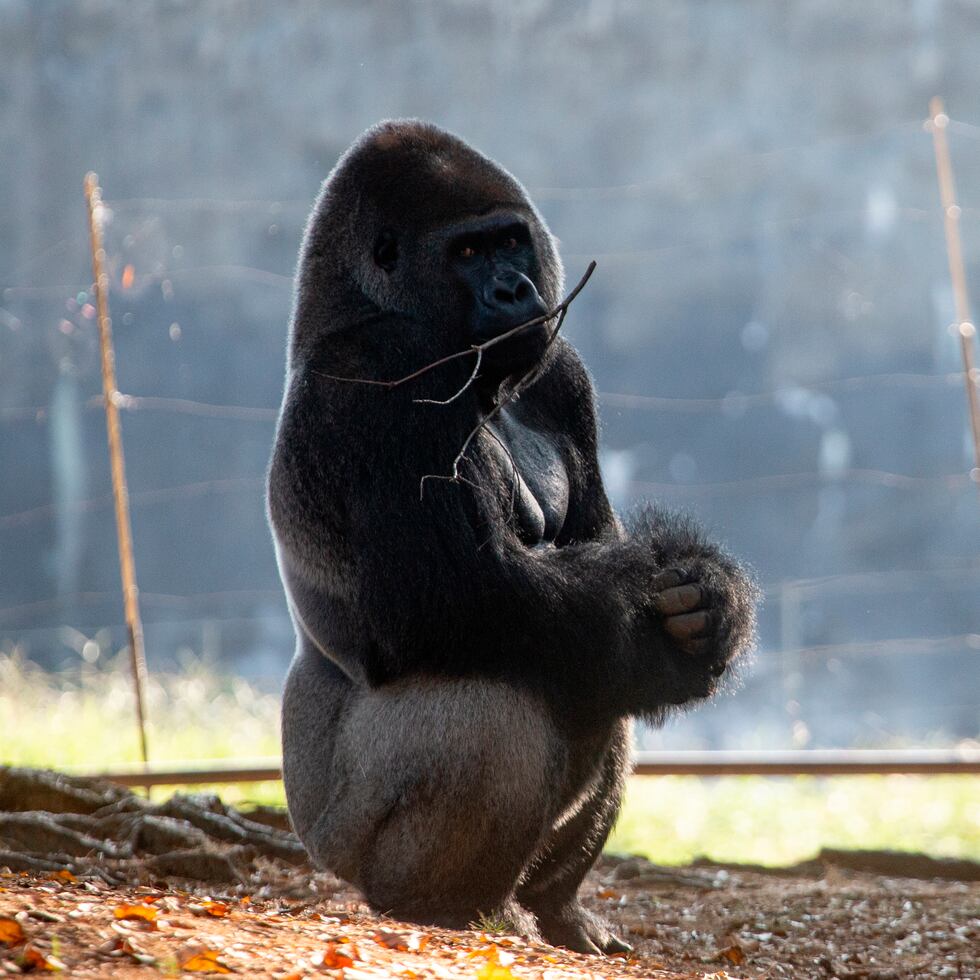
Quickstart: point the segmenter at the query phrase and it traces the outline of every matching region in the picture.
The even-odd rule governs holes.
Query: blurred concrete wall
[[[786,671],[826,711],[842,690],[843,715],[827,728],[848,739],[912,732],[909,707],[927,673],[939,691],[917,731],[975,731],[978,699],[970,634],[980,634],[978,500],[965,475],[970,467],[962,385],[935,377],[959,369],[930,139],[921,126],[932,94],[946,97],[971,284],[980,283],[980,2],[926,0],[699,2],[419,0],[408,2],[164,2],[0,0],[0,636],[54,660],[66,650],[62,623],[87,632],[119,622],[116,565],[102,419],[85,401],[99,391],[94,322],[86,316],[89,264],[81,183],[85,170],[97,169],[113,213],[108,231],[120,387],[129,393],[274,408],[280,393],[291,276],[307,207],[340,151],[365,127],[385,116],[423,116],[452,129],[503,163],[530,188],[561,243],[571,279],[595,256],[600,267],[566,324],[601,389],[609,487],[622,505],[650,495],[695,512],[755,565],[771,591],[762,628],[765,648],[942,638],[940,653],[878,658],[815,655]],[[262,510],[261,479],[272,437],[272,422],[142,410],[124,418],[140,578],[157,657],[180,645],[203,646],[201,621],[224,623],[221,650],[249,669],[282,672],[290,644]],[[768,660],[751,695],[783,718],[784,698],[766,693]],[[847,573],[860,577],[787,590],[779,583]],[[631,402],[623,394],[699,401]],[[882,703],[863,708],[871,687]]]

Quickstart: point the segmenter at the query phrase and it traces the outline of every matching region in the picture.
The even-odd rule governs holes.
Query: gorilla
[[[630,949],[577,900],[578,887],[599,854],[617,816],[630,759],[632,717],[660,721],[675,707],[708,698],[753,637],[755,590],[747,573],[687,519],[648,507],[625,527],[610,507],[599,472],[593,386],[577,354],[544,316],[560,304],[564,278],[554,239],[518,180],[458,138],[426,122],[384,121],[358,138],[326,179],[308,224],[299,260],[286,383],[268,481],[268,513],[297,640],[282,706],[283,770],[290,817],[313,862],[360,888],[371,907],[400,919],[462,928],[488,915],[525,934],[587,953]]]

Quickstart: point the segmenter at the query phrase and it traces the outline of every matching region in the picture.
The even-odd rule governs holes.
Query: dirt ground
[[[471,931],[446,931],[397,922],[369,911],[357,893],[331,875],[309,869],[305,853],[280,812],[241,814],[210,796],[177,796],[156,805],[114,786],[43,771],[0,767],[0,975],[52,971],[80,977],[188,976],[210,973],[297,980],[302,977],[510,980],[514,978],[779,978],[980,978],[980,864],[884,852],[823,852],[815,860],[781,871],[699,862],[688,868],[658,867],[640,858],[604,856],[582,886],[582,901],[607,918],[635,950],[629,957],[589,957],[493,932],[489,921]]]
[[[382,977],[508,979],[512,978],[730,977],[911,978],[980,976],[980,887],[975,883],[898,879],[829,869],[822,877],[782,876],[721,868],[660,869],[641,861],[606,859],[588,880],[582,893],[590,906],[603,911],[635,949],[633,956],[598,959],[481,931],[459,932],[420,928],[379,917],[360,904],[358,896],[330,876],[294,869],[287,874],[269,869],[269,882],[257,892],[289,894],[293,876],[317,894],[301,901],[244,895],[240,885],[229,889],[165,886],[118,887],[94,878],[80,880],[66,872],[0,874],[0,971],[60,968],[78,977],[142,977],[213,972],[292,980],[329,974],[349,980]]]

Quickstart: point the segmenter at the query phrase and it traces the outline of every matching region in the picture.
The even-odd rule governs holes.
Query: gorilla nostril
[[[517,286],[514,292],[515,299],[519,302],[522,302],[529,297],[530,291],[529,286],[530,284],[525,280],[523,280],[518,282]]]
[[[493,290],[493,299],[499,304],[503,305],[513,303],[515,299],[515,295],[511,290],[499,287]]]

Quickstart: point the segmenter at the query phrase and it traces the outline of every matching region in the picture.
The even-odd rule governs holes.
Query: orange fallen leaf
[[[188,906],[194,915],[208,915],[214,917],[223,917],[228,915],[230,911],[230,907],[227,903],[210,900],[205,900],[200,903]]]
[[[736,944],[722,950],[720,955],[734,965],[742,965],[746,959],[745,954],[741,947]]]
[[[132,264],[127,264],[123,270],[121,280],[123,289],[126,290],[130,289],[133,285],[135,276],[134,267]]]
[[[612,888],[605,888],[598,891],[597,896],[603,899],[620,899],[620,894]]]
[[[47,880],[59,880],[71,883],[77,882],[77,877],[70,871],[66,867],[55,872],[50,873],[47,877]]]
[[[311,964],[318,968],[335,969],[353,967],[355,960],[359,958],[356,947],[349,945],[340,948],[336,942],[328,942],[323,950],[316,951],[311,957]]]
[[[431,940],[431,935],[423,933],[412,933],[408,938],[408,948],[410,951],[417,952],[424,950]]]
[[[15,919],[8,917],[0,917],[0,943],[9,948],[18,945],[26,940],[24,931],[20,923]]]
[[[54,957],[47,956],[34,946],[28,945],[18,958],[18,964],[23,972],[38,971],[56,972],[65,969],[64,963]]]
[[[401,951],[408,951],[409,947],[407,937],[398,933],[382,930],[378,930],[372,935],[377,943],[389,949]]]
[[[219,960],[220,953],[214,950],[204,949],[179,960],[180,969],[187,972],[195,972],[229,974],[233,972],[231,968]]]
[[[157,918],[158,910],[150,905],[142,904],[122,904],[114,907],[114,915],[117,920],[141,920],[152,922]]]
[[[499,951],[495,945],[488,945],[490,946],[472,950],[467,954],[467,958],[484,958],[490,963],[499,963]]]

